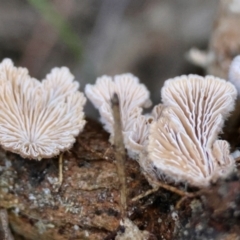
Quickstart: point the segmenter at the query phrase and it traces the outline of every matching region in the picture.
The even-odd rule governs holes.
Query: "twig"
[[[133,202],[135,202],[153,193],[159,190],[159,187],[155,188],[154,188],[147,191],[137,196],[130,200]]]
[[[188,196],[183,196],[185,197],[181,197],[181,198],[177,203],[175,207],[176,210],[180,209],[181,206],[183,202],[189,198]]]
[[[143,198],[153,193],[158,191],[161,188],[163,188],[176,194],[181,196],[181,199],[177,202],[176,207],[176,209],[179,209],[184,201],[189,198],[193,198],[197,197],[201,195],[203,191],[201,190],[195,193],[191,193],[180,190],[175,187],[162,183],[159,182],[158,185],[158,187],[151,189],[133,198],[131,201],[134,202],[138,201]]]
[[[3,236],[2,240],[14,240],[14,239],[10,231],[8,224],[9,224],[8,221],[8,215],[6,210],[4,209],[0,209],[0,233],[2,230],[3,235],[2,238]]]
[[[112,106],[114,122],[114,138],[115,156],[117,169],[120,185],[120,193],[121,211],[121,215],[123,220],[126,216],[127,200],[126,180],[125,169],[125,158],[126,160],[125,151],[125,147],[124,147],[122,131],[121,120],[120,110],[119,101],[117,94],[114,94],[112,100]]]
[[[181,197],[181,198],[177,203],[175,209],[176,207],[176,210],[180,209],[181,206],[184,201],[190,198],[194,198],[200,196],[204,191],[204,189],[202,189],[195,193],[191,193]]]
[[[177,188],[164,183],[159,182],[158,185],[160,188],[163,188],[174,193],[183,197],[188,196],[186,197],[190,197],[194,196],[194,193],[191,193],[183,191]]]
[[[58,183],[57,190],[58,192],[61,187],[63,180],[63,154],[65,153],[60,153],[58,161],[58,173],[59,177],[58,178]]]
[[[189,198],[190,197],[194,197],[195,195],[195,193],[190,193],[180,190],[177,188],[164,183],[158,182],[157,185],[159,185],[155,188],[149,190],[133,198],[131,201],[134,202],[139,200],[157,191],[161,188],[163,188],[176,194],[182,196],[180,197],[185,197]]]

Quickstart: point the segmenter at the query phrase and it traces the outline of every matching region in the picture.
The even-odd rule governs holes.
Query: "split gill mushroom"
[[[224,80],[211,76],[201,77],[197,75],[190,75],[173,78],[166,81],[161,91],[164,108],[159,119],[151,124],[150,128],[148,149],[148,160],[152,167],[152,173],[159,175],[164,174],[172,180],[178,182],[186,182],[196,187],[207,186],[213,181],[220,177],[226,176],[235,168],[235,162],[229,151],[229,145],[227,141],[218,139],[218,135],[221,131],[225,120],[233,109],[237,93],[236,88],[230,83]]]
[[[83,94],[78,91],[79,83],[75,81],[73,76],[70,72],[68,68],[64,67],[60,68],[54,68],[46,77],[42,82],[30,77],[26,68],[15,67],[10,59],[4,59],[0,65],[0,144],[3,149],[19,154],[24,158],[35,159],[39,160],[43,158],[50,158],[59,154],[64,151],[71,148],[75,141],[75,137],[81,132],[85,124],[83,109],[86,100]]]

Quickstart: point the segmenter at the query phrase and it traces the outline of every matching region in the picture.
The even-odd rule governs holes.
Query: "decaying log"
[[[50,240],[61,239],[113,239],[119,226],[120,216],[120,206],[119,185],[113,149],[108,140],[109,136],[98,123],[88,120],[86,127],[80,135],[71,151],[64,153],[63,162],[63,181],[60,189],[58,183],[58,159],[53,159],[38,161],[23,159],[17,155],[1,150],[0,163],[0,206],[8,210],[10,227],[12,231],[22,236],[26,239]],[[150,189],[150,187],[142,174],[136,161],[127,158],[126,162],[128,195],[128,206],[127,215],[142,230],[147,230],[155,236],[161,236],[171,240],[174,227],[174,221],[168,213],[171,206],[179,197],[164,190],[149,196],[137,203],[130,203],[132,198]]]
[[[108,240],[115,239],[118,231],[125,231],[119,226],[120,220],[120,200],[119,185],[114,156],[114,150],[108,141],[108,134],[94,121],[88,120],[85,130],[80,134],[74,147],[63,156],[63,181],[60,189],[58,182],[58,159],[53,159],[37,161],[23,159],[17,155],[7,152],[1,151],[0,162],[0,206],[8,210],[9,223],[12,231],[25,239],[37,240],[90,239],[104,239]],[[219,239],[224,234],[225,238],[238,239],[239,230],[239,199],[240,183],[237,177],[225,181],[221,180],[202,192],[194,198],[186,199],[177,211],[175,207],[181,197],[175,193],[162,189],[153,192],[137,201],[130,201],[135,197],[146,192],[151,188],[142,174],[136,161],[126,158],[126,167],[128,198],[127,216],[141,230],[147,230],[150,234],[150,239],[203,239],[207,237],[215,237]]]

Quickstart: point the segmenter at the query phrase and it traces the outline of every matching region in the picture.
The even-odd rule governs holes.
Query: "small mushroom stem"
[[[183,198],[191,198],[196,196],[196,194],[195,193],[191,193],[183,191],[175,187],[171,186],[170,185],[159,182],[157,187],[149,190],[135,197],[130,201],[135,202],[155,192],[156,192],[161,188],[163,188],[180,196],[181,196],[181,200]]]
[[[126,178],[125,169],[125,161],[126,157],[125,150],[122,133],[121,116],[119,103],[119,99],[116,93],[115,93],[111,101],[112,101],[112,106],[114,122],[114,140],[115,156],[118,175],[119,179],[120,187],[120,193],[121,213],[122,219],[126,218],[127,199]]]
[[[58,184],[59,185],[58,188],[59,190],[62,184],[63,178],[63,154],[62,152],[59,156],[59,160],[58,158],[59,162],[58,160],[59,166],[59,170],[58,175],[59,173]]]

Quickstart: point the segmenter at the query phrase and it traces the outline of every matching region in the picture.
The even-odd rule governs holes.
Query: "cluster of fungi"
[[[105,76],[99,77],[94,85],[87,84],[85,88],[85,95],[100,112],[100,120],[106,131],[110,134],[109,141],[114,145],[115,133],[115,119],[112,107],[112,100],[115,93],[118,97],[120,118],[120,127],[123,144],[129,156],[138,162],[142,172],[153,188],[160,186],[162,179],[172,184],[179,183],[184,183],[197,188],[207,187],[219,179],[224,179],[236,170],[235,155],[230,153],[230,145],[226,140],[218,139],[225,121],[234,109],[235,101],[238,97],[240,82],[240,55],[233,60],[229,73],[229,81],[212,76],[185,75],[167,80],[161,90],[162,103],[154,106],[150,113],[143,114],[143,109],[151,106],[150,94],[146,86],[140,83],[138,78],[130,74],[124,74],[113,77]],[[79,83],[74,78],[67,67],[55,68],[41,82],[29,76],[27,69],[14,66],[11,60],[5,58],[0,65],[0,145],[4,150],[19,154],[22,158],[39,160],[54,157],[72,148],[76,138],[83,130],[86,122],[83,109],[86,101],[84,94],[79,91]]]

